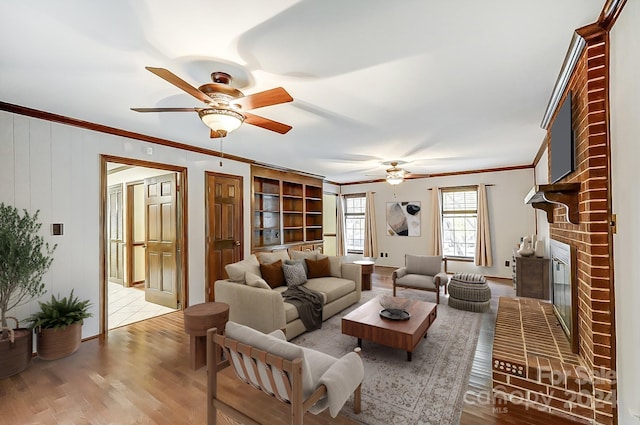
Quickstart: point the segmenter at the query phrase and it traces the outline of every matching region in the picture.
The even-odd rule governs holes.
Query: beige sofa
[[[215,281],[215,300],[229,304],[230,308],[229,320],[266,333],[279,329],[284,330],[287,338],[289,340],[305,332],[305,327],[299,317],[297,309],[292,304],[285,302],[281,294],[289,287],[285,285],[272,288],[265,285],[260,272],[260,263],[269,264],[281,260],[285,261],[290,259],[289,254],[286,250],[271,253],[259,254],[259,258],[252,254],[247,259],[225,266],[229,279]],[[356,264],[341,262],[340,257],[324,255],[315,251],[307,252],[291,251],[292,260],[308,258],[315,260],[328,257],[330,267],[330,276],[308,279],[304,286],[321,294],[324,302],[322,320],[326,320],[361,299],[361,267]]]

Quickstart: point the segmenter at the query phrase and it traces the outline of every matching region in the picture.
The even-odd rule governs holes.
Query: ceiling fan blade
[[[196,112],[200,109],[198,108],[129,108],[132,110],[138,112]]]
[[[215,101],[208,96],[208,95],[194,87],[171,72],[163,68],[145,67],[146,69],[160,77],[170,83],[186,92],[199,100],[208,104],[211,103],[215,103]]]
[[[272,89],[239,98],[238,98],[229,103],[233,105],[239,105],[243,110],[250,110],[259,108],[293,101],[293,99],[285,89],[281,87]]]
[[[278,122],[259,116],[243,112],[243,114],[245,117],[244,123],[250,124],[270,130],[278,133],[282,134],[286,133],[293,128],[288,125]]]

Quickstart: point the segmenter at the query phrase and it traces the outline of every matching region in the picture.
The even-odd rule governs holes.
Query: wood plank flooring
[[[75,355],[55,361],[45,361],[34,358],[29,368],[17,376],[0,380],[0,425],[35,424],[205,424],[206,372],[205,367],[193,372],[189,367],[189,338],[184,332],[181,311],[120,328],[113,331],[106,337],[85,341]],[[574,424],[570,421],[536,411],[527,410],[517,405],[495,404],[491,398],[491,350],[497,300],[499,296],[514,296],[510,281],[491,280],[493,312],[484,316],[468,387],[461,425],[504,424],[544,425],[549,424]],[[239,408],[245,413],[267,424],[288,424],[288,409],[260,392],[238,382],[227,370],[220,379],[221,391],[226,397],[225,401]],[[354,424],[349,419],[341,417],[333,419],[326,412],[318,416],[305,414],[305,424]],[[372,277],[373,286],[391,287],[390,275],[393,269],[377,267]],[[238,425],[234,421],[219,413],[219,425]]]

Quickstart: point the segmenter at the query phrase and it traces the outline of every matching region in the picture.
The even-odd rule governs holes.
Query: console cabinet
[[[549,282],[550,264],[548,258],[528,257],[516,256],[515,261],[515,278],[516,296],[523,297],[536,298],[546,300],[550,300]]]
[[[253,199],[252,212],[253,218],[252,247],[254,251],[271,250],[277,248],[288,248],[301,250],[312,249],[321,249],[323,236],[322,227],[322,198],[323,192],[322,179],[253,165],[252,170],[252,187]]]

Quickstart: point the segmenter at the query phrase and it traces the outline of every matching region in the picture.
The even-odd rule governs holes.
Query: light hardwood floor
[[[206,369],[190,370],[188,360],[189,340],[183,329],[182,312],[176,312],[113,330],[106,338],[97,338],[84,342],[77,353],[67,358],[54,361],[45,361],[34,358],[29,368],[17,376],[0,380],[0,424],[205,424]],[[461,418],[462,425],[499,424],[541,425],[546,424],[573,424],[566,420],[517,406],[488,404],[485,399],[491,392],[491,349],[497,300],[499,296],[513,296],[513,290],[509,281],[490,280],[493,296],[493,314],[485,314],[468,387],[470,393]],[[274,403],[267,396],[240,383],[226,370],[219,381],[227,402],[266,424],[288,424],[288,411],[284,405]],[[304,419],[306,424],[353,424],[349,419],[340,417],[332,420],[327,412],[318,416],[307,414]],[[374,287],[391,287],[390,275],[393,269],[377,267],[372,279]],[[234,421],[219,415],[219,423],[223,425],[236,425]]]

